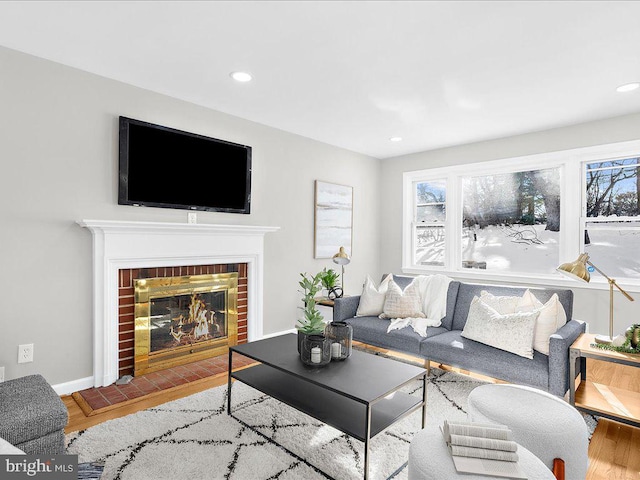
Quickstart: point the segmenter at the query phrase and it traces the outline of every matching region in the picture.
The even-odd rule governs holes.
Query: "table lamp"
[[[597,335],[595,338],[596,343],[607,344],[611,344],[613,339],[614,320],[613,299],[613,291],[614,285],[630,302],[635,300],[611,278],[590,262],[588,254],[584,253],[579,255],[578,259],[573,262],[561,264],[556,270],[571,278],[586,282],[590,282],[590,275],[587,268],[587,265],[591,266],[605,278],[608,280],[610,293],[609,320],[609,336]]]
[[[341,275],[341,281],[342,291],[344,295],[344,266],[350,263],[350,258],[343,247],[341,246],[338,252],[332,258],[334,263],[341,265],[342,270]]]

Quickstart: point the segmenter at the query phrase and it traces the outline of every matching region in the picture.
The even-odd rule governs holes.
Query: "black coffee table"
[[[372,438],[416,410],[422,407],[422,429],[425,425],[426,411],[426,369],[355,350],[346,361],[333,362],[322,368],[305,366],[300,359],[297,350],[297,335],[287,334],[232,347],[229,350],[228,400],[227,413],[231,415],[231,386],[232,378],[242,382],[363,442],[365,451],[364,478],[368,479],[369,461],[369,443]],[[238,371],[232,372],[234,352],[253,359],[261,363]],[[422,400],[397,390],[421,377],[423,391]]]

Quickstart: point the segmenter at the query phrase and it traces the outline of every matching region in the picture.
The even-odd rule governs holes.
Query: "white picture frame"
[[[315,180],[315,189],[314,258],[323,259],[332,258],[342,246],[350,257],[352,253],[353,200],[353,187]]]

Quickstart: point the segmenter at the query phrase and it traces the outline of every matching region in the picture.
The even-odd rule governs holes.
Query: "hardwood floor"
[[[640,428],[634,427],[601,418],[590,443],[589,452],[590,463],[587,480],[640,480]],[[640,393],[640,368],[632,367],[589,359],[587,359],[587,379],[592,382],[603,385],[625,389]]]
[[[640,429],[601,418],[592,438],[589,448],[590,465],[586,480],[640,480]],[[224,384],[228,381],[225,373],[220,375],[177,387],[149,397],[145,397],[128,402],[119,407],[91,416],[86,416],[71,396],[63,396],[62,398],[69,411],[69,422],[65,430],[67,433],[83,429],[148,408]],[[612,386],[616,386],[640,392],[640,374],[637,369],[588,359],[588,378],[592,381]],[[490,381],[495,380],[459,369],[437,365],[431,365]],[[397,355],[402,358],[416,360],[415,358],[405,355]],[[392,353],[382,349],[376,349],[388,353]]]

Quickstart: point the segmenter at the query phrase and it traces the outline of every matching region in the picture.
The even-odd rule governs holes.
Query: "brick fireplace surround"
[[[247,263],[239,264],[216,264],[188,266],[120,269],[118,275],[118,376],[133,375],[134,363],[134,280],[148,278],[168,277],[238,272],[238,344],[246,343],[248,338],[247,329]]]

